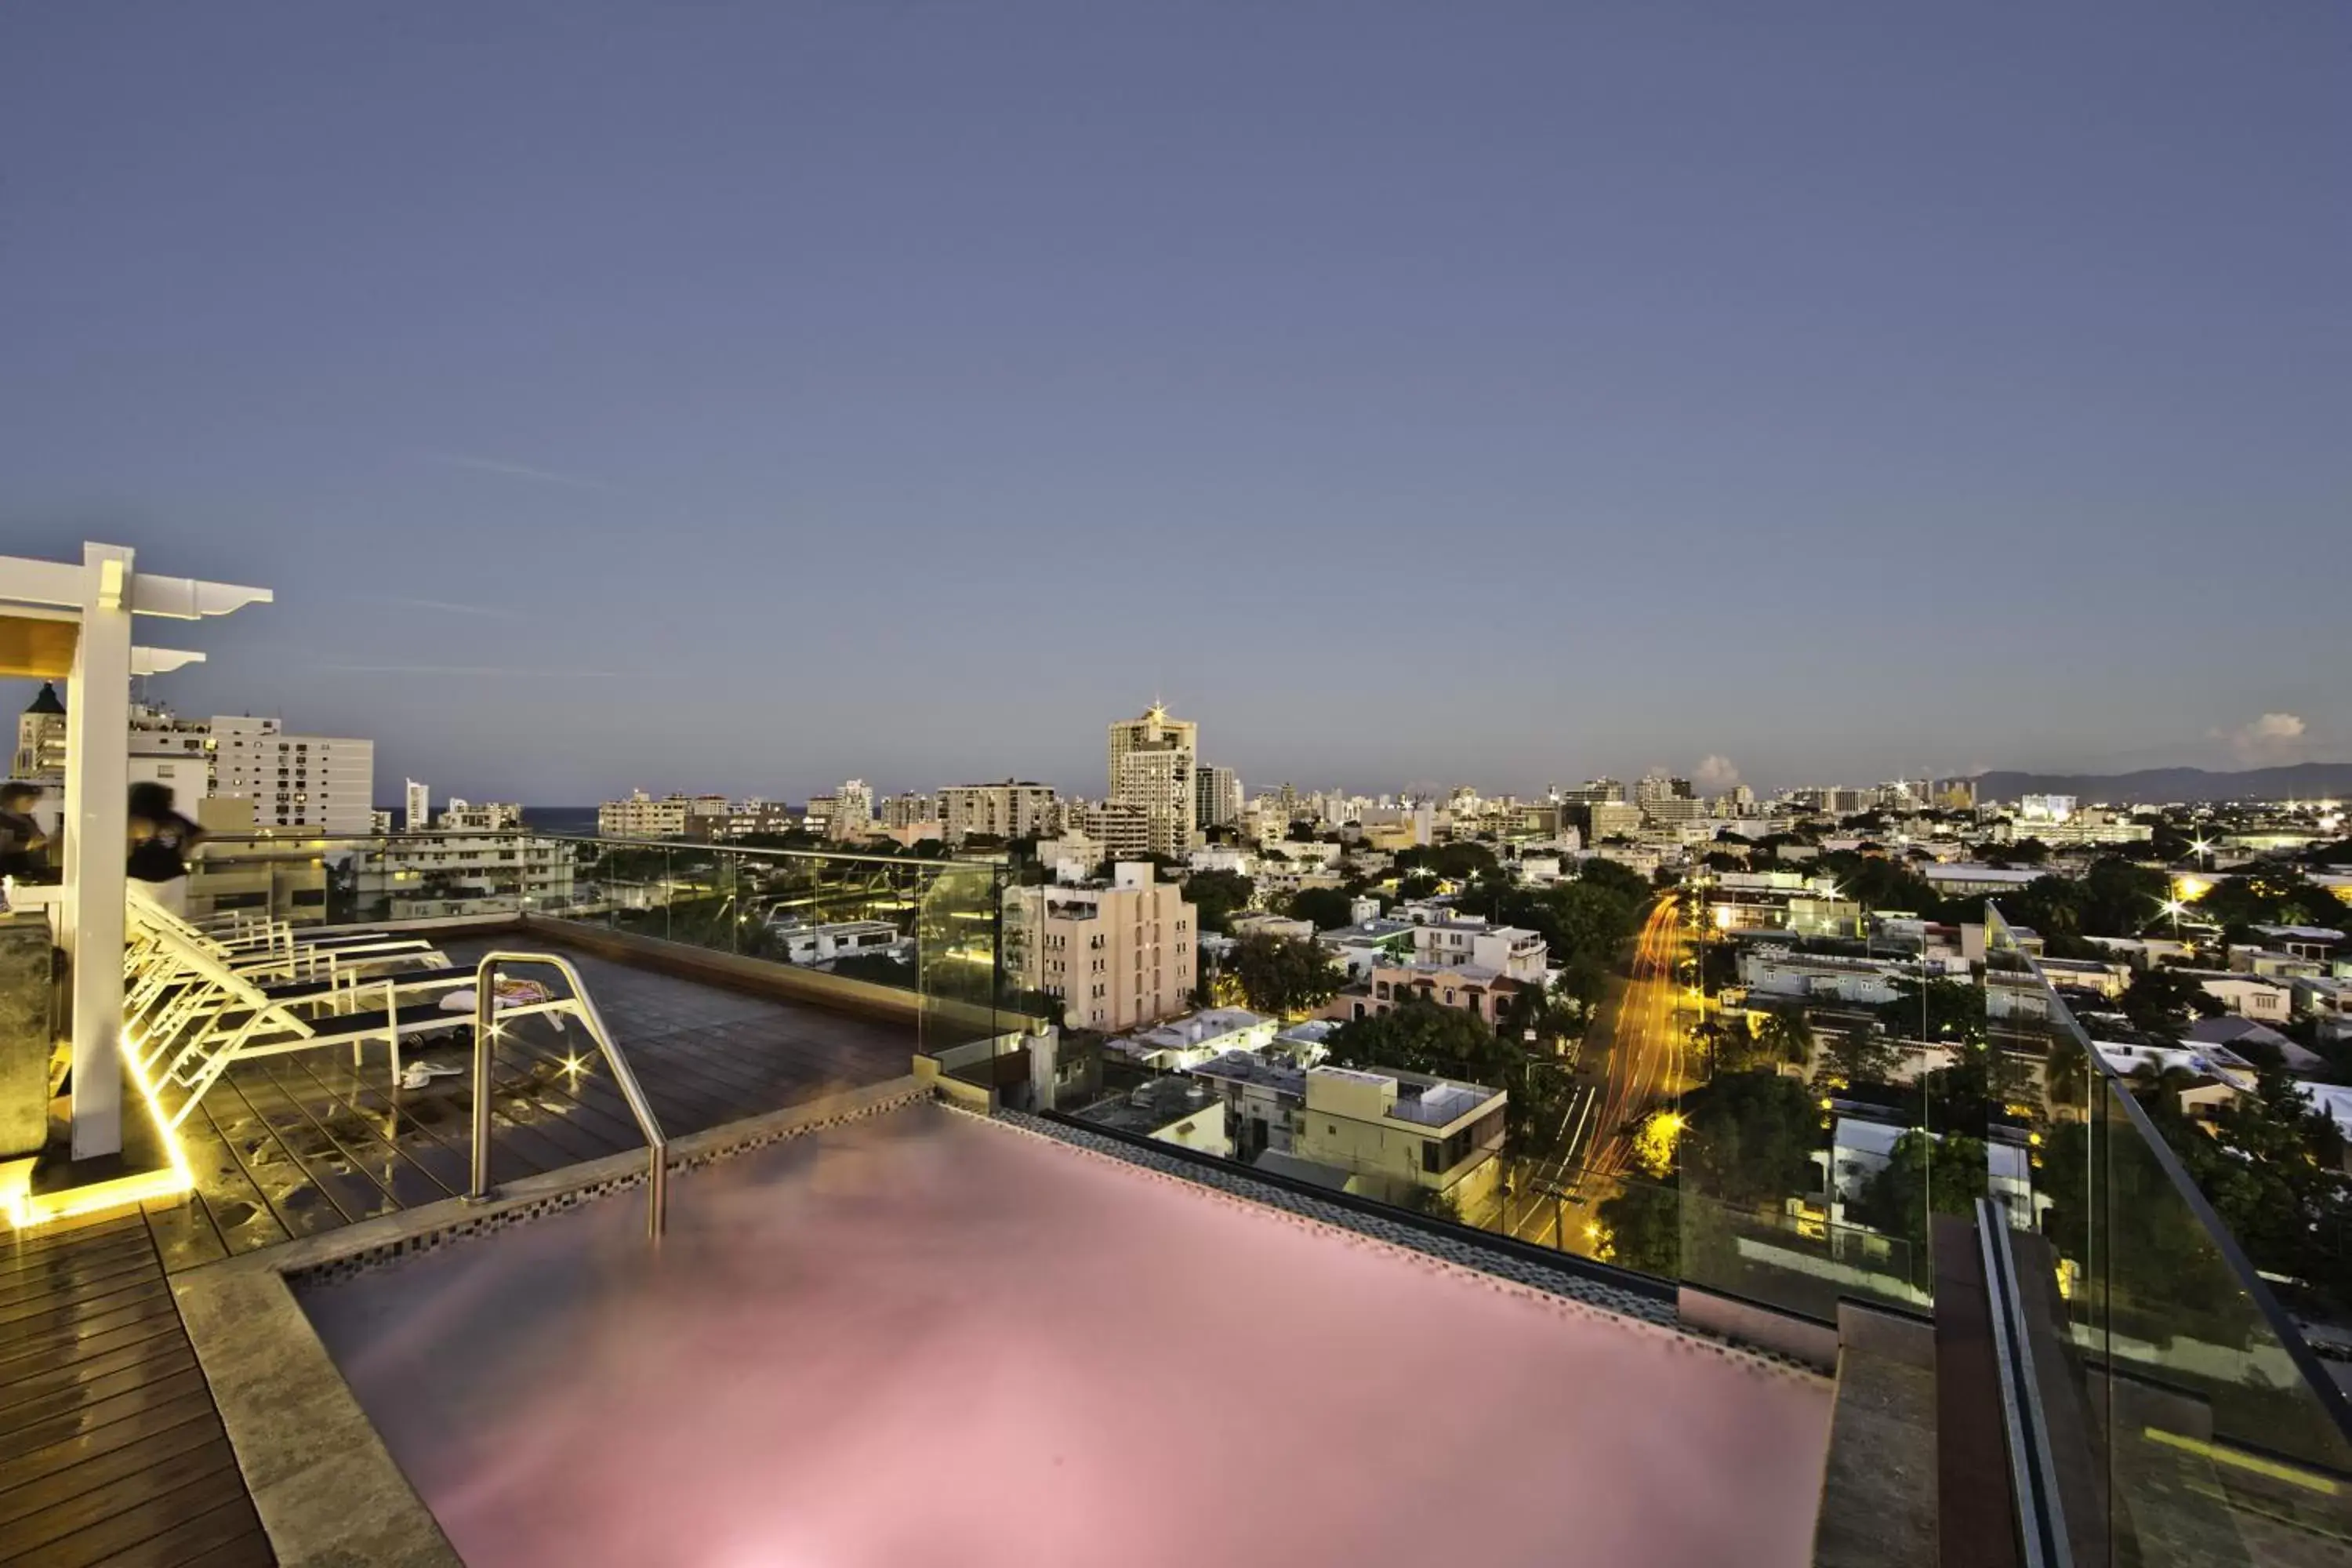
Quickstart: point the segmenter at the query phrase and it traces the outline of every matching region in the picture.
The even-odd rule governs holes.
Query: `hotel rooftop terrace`
[[[986,863],[502,835],[357,837],[224,833],[202,848],[178,908],[125,887],[120,854],[127,679],[184,657],[133,643],[132,626],[227,613],[257,591],[142,575],[127,552],[95,545],[79,563],[0,560],[0,672],[63,680],[74,726],[63,885],[16,888],[0,928],[0,1131],[22,1142],[0,1167],[0,1563],[1169,1563],[1198,1561],[1908,1564],[2352,1563],[2352,1429],[2341,1392],[2018,944],[1998,930],[1985,974],[2041,987],[2050,1010],[2000,1048],[2088,1063],[2067,1121],[2087,1132],[2064,1205],[1996,1198],[1933,1214],[1925,1247],[1745,1203],[1694,1159],[1667,1189],[1668,1243],[1641,1271],[1600,1258],[1570,1218],[1640,1184],[1630,1173],[1507,1172],[1484,1212],[1390,1201],[1419,1161],[1298,1175],[1329,1152],[1245,1151],[1243,1093],[1281,1097],[1291,1072],[1203,1075],[1201,1096],[1085,1057],[1007,987],[1000,944],[1006,872]],[[887,921],[899,954],[828,969],[784,962],[774,931]],[[1158,1100],[1204,1108],[1166,1139],[1132,1114],[1089,1122],[1072,1110]]]

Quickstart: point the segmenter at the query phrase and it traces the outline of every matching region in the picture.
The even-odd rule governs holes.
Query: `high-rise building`
[[[986,835],[1007,840],[1046,837],[1056,829],[1056,793],[1053,785],[1026,781],[1007,780],[999,783],[944,786],[938,794],[938,814],[949,843],[959,842],[974,835]]]
[[[132,781],[151,780],[171,784],[183,812],[193,814],[195,802],[210,797],[239,797],[252,801],[254,825],[262,829],[299,827],[356,836],[369,831],[373,814],[373,748],[370,740],[288,734],[278,719],[219,715],[208,721],[182,720],[159,706],[133,705],[128,731],[129,774]]]
[[[1689,800],[1695,798],[1693,786],[1688,779],[1670,776],[1663,773],[1654,772],[1643,776],[1635,785],[1633,798],[1635,805],[1646,807],[1655,803],[1672,800]]]
[[[852,779],[845,782],[835,793],[827,827],[828,837],[836,839],[853,839],[865,837],[874,822],[874,797],[871,788],[863,780]]]
[[[1197,799],[1194,774],[1197,765],[1197,724],[1170,718],[1164,707],[1156,703],[1138,719],[1116,721],[1108,726],[1108,766],[1111,801],[1140,806],[1146,814],[1151,853],[1181,856],[1196,842]]]
[[[430,801],[429,785],[424,782],[410,779],[404,781],[404,808],[403,826],[405,832],[419,833],[425,831],[430,826]]]
[[[19,779],[62,779],[66,760],[67,718],[65,707],[52,684],[45,682],[37,696],[19,717],[16,747],[9,776]]]
[[[1244,794],[1242,782],[1234,769],[1215,764],[1200,764],[1195,772],[1195,826],[1202,830],[1234,826],[1239,821],[1243,810]]]
[[[1626,803],[1626,792],[1622,783],[1612,778],[1601,777],[1590,780],[1579,786],[1561,792],[1561,798],[1568,803],[1587,805],[1598,804],[1621,805]]]
[[[886,796],[879,805],[878,811],[883,826],[894,830],[909,828],[940,820],[937,797],[925,794],[907,793]]]

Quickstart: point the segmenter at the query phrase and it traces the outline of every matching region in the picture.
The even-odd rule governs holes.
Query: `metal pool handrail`
[[[471,1202],[486,1201],[493,1193],[488,1173],[491,1139],[491,1046],[498,1016],[494,986],[496,973],[501,965],[523,963],[545,965],[560,972],[571,990],[570,997],[505,1009],[507,1017],[571,1011],[582,1018],[613,1071],[614,1077],[649,1145],[647,1237],[658,1242],[666,1225],[667,1141],[646,1098],[571,963],[549,953],[494,951],[484,955],[477,965],[470,1184],[467,1195]]]

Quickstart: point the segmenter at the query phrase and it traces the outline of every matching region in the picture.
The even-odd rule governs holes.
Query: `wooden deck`
[[[437,1079],[422,1091],[394,1089],[383,1047],[371,1047],[355,1068],[348,1051],[318,1050],[244,1064],[215,1086],[182,1133],[198,1185],[194,1202],[154,1220],[166,1268],[176,1269],[458,1194],[466,1185],[473,1100],[469,1072]],[[572,952],[569,954],[639,1079],[667,1135],[680,1135],[907,1073],[914,1047],[909,1028],[802,1007]],[[495,1047],[493,1178],[502,1182],[644,1145],[632,1116],[583,1029],[534,1018],[508,1027]],[[469,1048],[448,1042],[403,1053],[442,1067],[470,1067]],[[490,944],[478,941],[442,943],[454,961],[469,962]]]
[[[44,1568],[172,1568],[176,1565],[236,1568],[274,1561],[168,1289],[163,1264],[144,1215],[135,1211],[50,1226],[27,1237],[0,1239],[0,1563]]]
[[[440,1077],[421,1091],[395,1089],[380,1047],[355,1067],[348,1052],[319,1050],[244,1064],[216,1085],[181,1131],[197,1185],[190,1200],[58,1224],[20,1237],[0,1233],[0,1567],[238,1568],[274,1561],[169,1291],[169,1273],[459,1194],[466,1184],[473,1100],[468,1073]],[[569,952],[670,1136],[681,1135],[907,1073],[915,1044],[910,1028],[802,1007]],[[583,1031],[533,1018],[505,1029],[495,1054],[493,1177],[502,1182],[644,1145],[635,1122]],[[404,1053],[442,1066],[467,1066],[468,1048],[445,1042]],[[452,960],[468,963],[490,943],[478,940],[442,942]]]

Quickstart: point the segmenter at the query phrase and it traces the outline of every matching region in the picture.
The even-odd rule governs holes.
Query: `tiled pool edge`
[[[337,1279],[455,1241],[524,1223],[646,1182],[646,1158],[641,1152],[614,1155],[510,1184],[482,1206],[452,1199],[187,1270],[173,1279],[173,1295],[270,1543],[284,1568],[386,1564],[397,1568],[463,1568],[461,1560],[391,1455],[322,1343],[295,1294],[295,1284]],[[909,1076],[708,1130],[671,1142],[669,1168],[676,1175],[791,1138],[898,1108],[925,1096],[924,1088]]]
[[[990,1121],[1255,1206],[1282,1212],[1450,1266],[1504,1287],[1515,1287],[1557,1301],[1664,1331],[1685,1342],[1820,1384],[1832,1382],[1813,1362],[1762,1344],[1716,1333],[1685,1321],[1675,1301],[1652,1299],[1566,1269],[1552,1268],[1507,1253],[1345,1206],[1086,1131],[1080,1128],[1013,1110],[998,1110]]]

